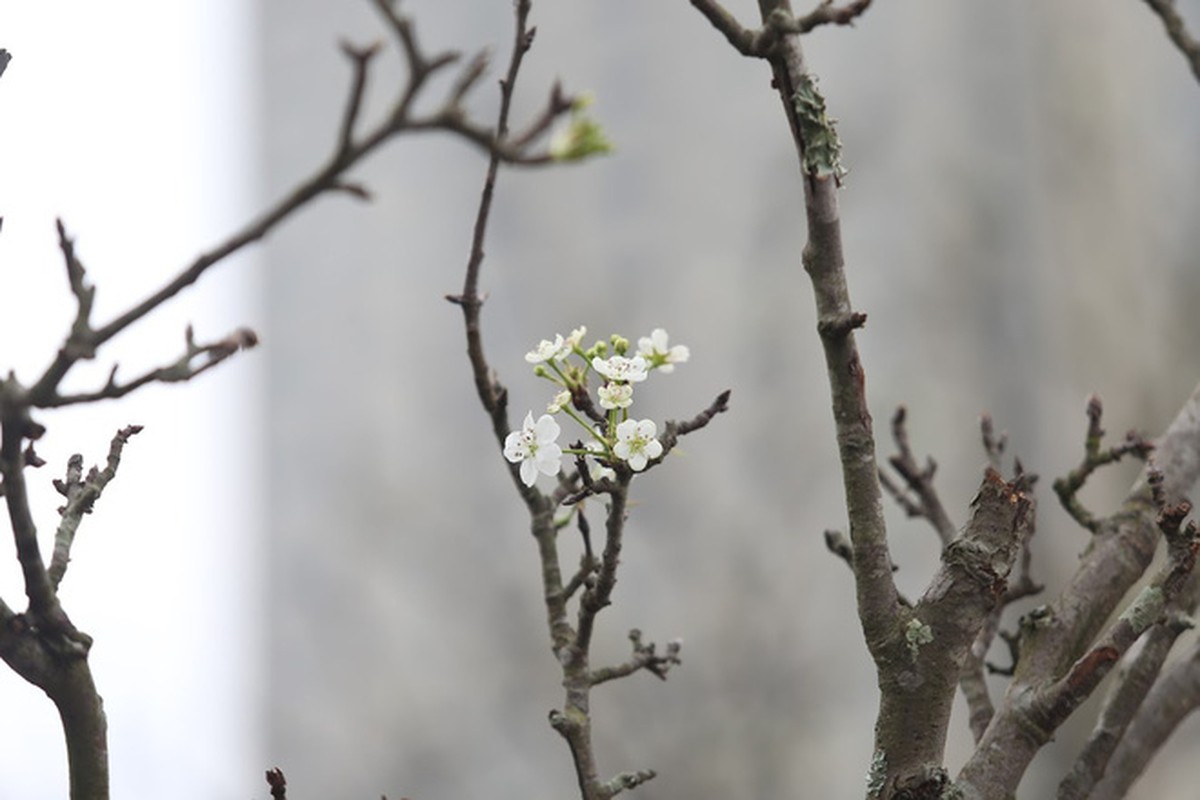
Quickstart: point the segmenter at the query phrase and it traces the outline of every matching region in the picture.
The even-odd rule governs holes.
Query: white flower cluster
[[[554,476],[560,471],[564,454],[583,455],[593,460],[590,476],[596,480],[615,477],[614,467],[621,461],[633,472],[643,471],[650,462],[663,454],[663,447],[657,438],[657,425],[651,420],[629,418],[628,410],[633,401],[633,385],[645,381],[651,371],[673,372],[675,365],[689,361],[690,353],[685,345],[670,346],[667,332],[660,328],[639,339],[637,353],[628,356],[629,341],[614,335],[608,343],[602,341],[585,350],[581,346],[586,327],[581,326],[565,337],[557,333],[553,340],[543,340],[524,357],[527,362],[536,365],[535,373],[554,382],[558,388],[545,413],[535,421],[531,412],[526,414],[521,430],[511,432],[506,438],[503,451],[508,460],[519,465],[520,478],[526,486],[533,486],[539,474]],[[566,413],[587,431],[589,437],[583,450],[563,449],[556,441],[562,430],[551,414]],[[600,406],[607,414],[591,411],[592,419],[580,414],[575,398],[588,394],[587,377],[593,371],[606,380],[596,391]],[[603,416],[603,424],[595,423]]]

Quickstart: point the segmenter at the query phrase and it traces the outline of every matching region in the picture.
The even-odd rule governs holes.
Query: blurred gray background
[[[617,145],[616,155],[579,166],[502,172],[482,280],[487,353],[510,390],[514,420],[549,399],[520,356],[540,339],[585,323],[590,335],[644,335],[660,325],[692,349],[692,362],[638,391],[639,416],[688,417],[731,387],[733,409],[637,483],[615,604],[602,615],[596,662],[625,659],[631,626],[658,642],[684,637],[683,664],[665,684],[644,673],[596,690],[593,716],[603,772],[653,767],[661,776],[638,792],[644,798],[860,797],[870,756],[876,695],[873,671],[859,633],[849,572],[823,549],[821,530],[845,525],[829,403],[808,283],[798,263],[805,232],[796,161],[765,64],[740,57],[685,1],[536,2],[538,37],[519,84],[516,121],[538,109],[553,79],[597,95],[595,113]],[[843,139],[850,177],[840,199],[852,298],[871,317],[860,338],[882,457],[892,409],[907,404],[914,447],[939,459],[939,491],[958,524],[982,472],[977,416],[990,410],[1027,467],[1043,475],[1035,577],[1054,589],[1087,541],[1054,504],[1048,485],[1080,457],[1086,395],[1100,392],[1114,437],[1133,427],[1157,434],[1199,379],[1200,88],[1141,2],[935,2],[877,4],[853,29],[822,29],[804,41]],[[441,297],[460,288],[485,161],[477,149],[443,136],[420,135],[393,144],[356,173],[376,194],[369,207],[341,198],[323,200],[266,244],[269,573],[267,753],[304,797],[569,798],[576,788],[567,750],[545,717],[562,699],[544,625],[537,560],[523,511],[470,383],[460,312]],[[387,33],[366,2],[295,0],[260,4],[263,199],[276,198],[330,152],[349,74],[335,41],[384,39]],[[426,48],[492,49],[495,77],[508,57],[511,3],[406,0]],[[1137,798],[1192,798],[1200,727],[1191,719],[1137,788]],[[892,509],[891,537],[902,590],[917,595],[937,563],[933,532]],[[1049,797],[1087,728],[1075,719],[1033,765],[1020,796]],[[1098,511],[1112,508],[1134,473],[1122,467],[1094,482],[1086,497]],[[390,53],[370,87],[374,110],[382,111],[403,74]],[[956,721],[948,758],[955,768],[971,749],[965,719]],[[492,120],[497,94],[490,78],[473,97],[479,119]],[[727,6],[748,24],[757,5],[731,0]],[[1200,29],[1200,6],[1179,4]]]

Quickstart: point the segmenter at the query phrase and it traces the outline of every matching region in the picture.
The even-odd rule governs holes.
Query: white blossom
[[[533,486],[539,472],[548,475],[555,475],[561,470],[562,449],[555,441],[560,433],[560,425],[548,414],[544,414],[535,422],[532,417],[532,413],[528,411],[521,430],[509,433],[505,440],[503,452],[506,459],[513,463],[520,463],[520,478],[526,486]]]
[[[674,365],[688,361],[690,357],[690,349],[684,345],[669,346],[667,332],[661,328],[655,328],[649,337],[640,337],[638,345],[638,355],[644,357],[651,368],[658,368],[664,373],[671,373],[674,369]]]
[[[564,341],[561,334],[556,334],[554,341],[542,340],[535,349],[525,354],[525,359],[528,363],[535,364],[551,360],[559,357],[563,347]]]
[[[555,395],[547,407],[547,412],[551,414],[556,414],[571,401],[571,393],[565,389]]]
[[[586,335],[587,330],[587,326],[581,326],[571,331],[571,333],[564,341],[562,349],[562,357],[566,357],[569,354],[576,348],[580,346],[584,335]]]
[[[628,408],[632,402],[633,387],[629,384],[615,383],[606,383],[597,390],[601,407],[605,409],[610,409]]]
[[[598,462],[593,462],[590,467],[589,473],[591,478],[596,481],[602,480],[607,478],[615,480],[616,476],[616,472],[608,466]],[[605,452],[605,447],[600,441],[592,440],[585,445],[586,449],[597,456],[603,456]]]
[[[617,441],[613,448],[614,454],[628,463],[634,472],[644,470],[649,460],[659,457],[663,451],[662,445],[656,438],[656,424],[651,420],[639,420],[629,419],[618,424],[616,431]]]
[[[603,376],[614,382],[637,382],[644,381],[647,376],[648,363],[641,355],[630,358],[615,355],[607,359],[596,357],[592,359],[592,366]]]

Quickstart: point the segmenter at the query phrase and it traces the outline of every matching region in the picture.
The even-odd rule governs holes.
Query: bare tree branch
[[[1157,678],[1171,648],[1180,634],[1192,627],[1190,620],[1180,612],[1173,612],[1146,633],[1141,647],[1127,654],[1101,710],[1096,725],[1071,770],[1059,785],[1058,800],[1081,800],[1094,797],[1093,790],[1106,771],[1131,722],[1141,713],[1151,710],[1144,705],[1147,695]],[[1155,709],[1155,717],[1162,716],[1162,709]],[[1193,574],[1192,585],[1197,585]]]
[[[1169,497],[1168,487],[1176,490],[1183,475],[1170,476],[1155,469],[1136,484],[1122,511],[1102,525],[1066,589],[1022,634],[1020,658],[1015,668],[1014,681],[978,745],[956,779],[961,790],[983,797],[1002,797],[1012,793],[1034,755],[1093,690],[1138,637],[1160,619],[1166,605],[1179,592],[1193,567],[1200,543],[1194,523],[1181,531],[1180,524],[1191,507],[1185,502],[1168,506],[1161,515],[1153,513],[1157,502]],[[1098,636],[1116,603],[1149,563],[1159,531],[1167,537],[1169,560],[1119,618]],[[1159,443],[1168,453],[1195,434],[1200,421],[1194,413],[1195,393]]]
[[[1163,23],[1169,38],[1187,61],[1198,81],[1200,81],[1200,42],[1190,35],[1182,18],[1176,10],[1174,0],[1144,0],[1159,17]]]
[[[1090,800],[1118,800],[1127,796],[1128,791],[1178,725],[1200,706],[1200,642],[1194,642],[1186,654],[1172,664],[1148,692],[1137,713],[1111,756],[1103,778],[1097,783],[1093,792],[1088,796]]]
[[[880,473],[881,484],[905,510],[909,517],[923,517],[933,526],[944,546],[949,544],[956,535],[956,528],[944,508],[932,482],[938,465],[931,457],[927,457],[924,467],[918,465],[912,453],[908,438],[905,406],[899,406],[893,416],[892,423],[893,438],[898,451],[897,455],[890,457],[888,462],[903,480],[906,486],[916,497],[915,501],[889,480],[881,468]]]
[[[1102,403],[1099,397],[1093,394],[1088,400],[1087,406],[1088,426],[1085,442],[1085,453],[1083,461],[1067,475],[1054,481],[1053,487],[1064,509],[1084,528],[1096,533],[1101,522],[1084,507],[1078,498],[1077,493],[1096,469],[1118,461],[1130,453],[1145,461],[1154,446],[1134,431],[1127,433],[1123,443],[1101,451],[1100,447],[1105,433],[1101,425]]]
[[[90,307],[71,280],[80,310],[71,333],[52,363],[29,391],[34,407],[53,407],[61,381],[77,360],[91,358],[103,344],[199,279],[212,267],[263,237],[305,205],[326,192],[346,192],[359,197],[367,197],[366,189],[344,178],[350,169],[390,139],[406,132],[437,130],[451,133],[474,143],[489,152],[494,159],[523,164],[546,164],[552,160],[547,152],[531,153],[511,147],[505,140],[506,129],[498,131],[471,121],[462,105],[465,94],[482,74],[484,60],[478,57],[463,68],[438,109],[425,115],[414,115],[413,104],[435,74],[458,60],[459,54],[447,51],[428,57],[417,44],[410,19],[399,14],[388,0],[371,0],[393,30],[410,68],[408,80],[384,119],[364,132],[356,132],[374,48],[342,47],[352,63],[352,80],[335,146],[325,164],[254,221],[216,247],[202,255],[147,298],[98,328],[86,321]],[[569,109],[559,92],[552,92],[548,105],[557,111],[541,113],[555,117]],[[60,228],[60,237],[66,254],[70,246]]]
[[[143,430],[141,425],[131,425],[117,432],[111,442],[106,465],[103,470],[93,466],[84,479],[82,455],[76,454],[69,459],[65,481],[55,480],[54,487],[68,502],[58,509],[62,519],[56,532],[54,549],[48,573],[52,585],[57,591],[70,560],[70,551],[83,516],[92,512],[95,503],[107,485],[115,477],[123,448],[130,438]]]
[[[286,800],[286,791],[287,783],[284,774],[278,767],[266,770],[265,777],[271,792],[271,797],[277,800]]]
[[[66,395],[57,394],[44,406],[48,408],[89,403],[104,399],[114,399],[119,398],[147,384],[157,382],[166,383],[185,382],[213,368],[237,352],[255,347],[258,343],[257,333],[248,328],[239,328],[221,339],[205,344],[198,344],[195,340],[193,330],[190,324],[185,331],[185,348],[183,353],[175,362],[148,371],[126,383],[118,383],[116,379],[118,366],[114,365],[104,386],[92,392]]]

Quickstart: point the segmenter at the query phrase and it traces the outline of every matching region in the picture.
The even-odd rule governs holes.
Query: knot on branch
[[[897,777],[895,785],[895,791],[891,796],[896,800],[942,800],[944,791],[949,783],[949,776],[945,768],[939,765],[926,764],[921,766],[913,774]]]
[[[818,323],[818,332],[824,338],[842,339],[854,330],[864,327],[867,319],[867,314],[863,312],[850,312],[821,319]]]

